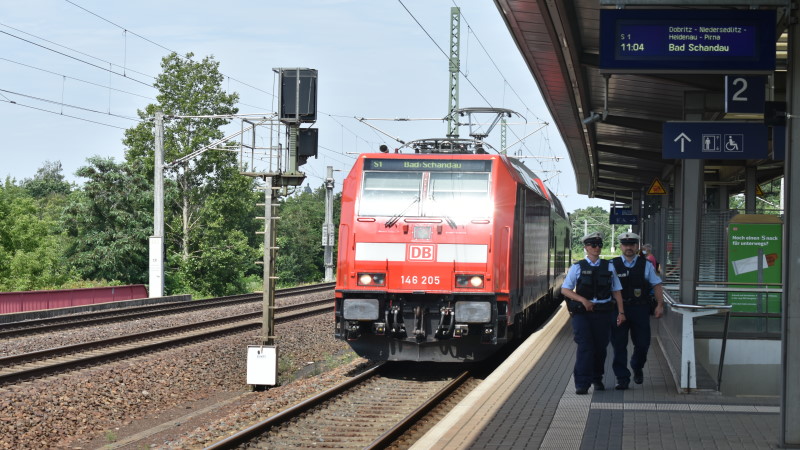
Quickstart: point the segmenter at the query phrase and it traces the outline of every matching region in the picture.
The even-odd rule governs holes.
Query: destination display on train
[[[600,70],[608,73],[641,72],[656,72],[661,71],[691,73],[758,73],[775,71],[775,25],[776,15],[774,10],[616,10],[601,10],[600,39]]]
[[[491,172],[491,160],[476,160],[454,159],[441,160],[427,159],[379,159],[367,158],[364,160],[365,170],[409,171],[449,171],[472,172]]]

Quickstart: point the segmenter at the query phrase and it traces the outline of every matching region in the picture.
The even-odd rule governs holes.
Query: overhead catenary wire
[[[126,76],[126,75],[101,66],[68,54],[51,48],[46,46],[7,32],[0,29],[0,33],[4,34],[52,52],[88,65],[104,71],[112,73],[119,76],[130,80],[149,87],[153,87],[152,85],[134,78]],[[107,61],[104,61],[109,64],[114,64]]]
[[[83,121],[100,125],[112,128],[116,128],[121,130],[125,130],[128,128],[113,125],[80,117],[53,111],[21,103],[15,101],[5,100],[0,100],[0,102],[6,102],[17,106],[24,107],[57,115],[71,118]]]
[[[65,103],[62,101],[56,101],[30,95],[23,94],[5,89],[0,89],[0,92],[2,92],[20,96],[43,102],[80,110],[98,114],[107,115],[137,122],[141,122],[141,119],[111,113],[78,106]]]
[[[128,33],[162,49],[182,57],[180,53],[150,39],[100,15],[82,6],[71,0],[64,0],[68,3],[108,23],[116,27],[126,33]],[[233,77],[220,71],[220,73],[230,81],[234,81],[242,85],[266,94],[270,96],[274,101],[278,98],[274,93],[257,87]],[[370,142],[351,130],[347,129],[358,138],[369,144]],[[237,103],[247,106],[246,104],[239,102]],[[337,121],[336,122],[344,127],[345,126]],[[319,111],[322,115],[326,113]]]
[[[440,51],[444,57],[449,60],[449,56],[437,42],[423,25],[419,21],[416,17],[403,2],[402,0],[397,0],[414,21],[422,30]],[[475,91],[489,107],[494,107],[492,103],[488,100],[467,75],[459,66],[459,73],[464,76],[465,80],[472,86]],[[511,132],[515,137],[520,138],[512,128]],[[508,83],[504,76],[503,76],[505,82]],[[527,148],[523,141],[522,145]],[[473,34],[477,37],[473,30],[472,34]],[[540,162],[539,161],[540,167],[543,167]],[[537,119],[542,120],[537,117]],[[462,18],[463,14],[461,14]]]
[[[61,73],[55,72],[45,69],[9,59],[0,56],[0,60],[15,64],[29,68],[72,80],[92,85],[117,92],[152,100],[156,100],[155,98],[108,86],[74,77]]]

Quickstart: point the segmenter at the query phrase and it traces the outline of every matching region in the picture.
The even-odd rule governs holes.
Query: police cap
[[[621,244],[628,244],[626,245],[635,244],[639,244],[640,239],[639,235],[631,232],[626,232],[619,235],[618,237]]]
[[[594,232],[586,235],[582,237],[581,241],[582,241],[584,245],[587,245],[593,243],[602,243],[603,239],[603,235],[599,232]]]

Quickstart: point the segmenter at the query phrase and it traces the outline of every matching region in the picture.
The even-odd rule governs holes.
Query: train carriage
[[[464,152],[464,146],[451,146],[428,153],[360,155],[343,185],[336,291],[335,336],[346,341],[361,356],[375,360],[450,361],[478,361],[487,357],[522,331],[543,304],[560,300],[558,292],[569,263],[569,224],[559,200],[521,163],[507,156]]]

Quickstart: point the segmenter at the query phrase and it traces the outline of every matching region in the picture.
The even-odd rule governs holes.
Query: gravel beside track
[[[127,448],[199,448],[336,383],[349,375],[349,371],[368,364],[354,355],[344,342],[333,339],[333,317],[317,316],[278,325],[276,330],[279,353],[279,374],[282,385],[263,392],[251,393],[245,383],[246,367],[246,347],[260,341],[260,333],[244,333],[62,375],[0,388],[0,448],[99,448],[120,441],[131,441]],[[164,326],[166,318],[162,318],[159,327],[149,323],[151,319],[114,325],[112,330],[97,331],[117,336]],[[60,346],[67,343],[64,339],[92,340],[98,337],[93,328],[83,330],[84,337],[74,330],[53,338]],[[159,424],[189,416],[159,433],[152,434],[145,431]],[[192,313],[198,318],[180,318],[188,323],[210,319],[211,311]],[[209,409],[208,414],[190,417],[192,412],[205,407]],[[285,299],[279,305],[312,300],[306,296],[301,300]],[[48,345],[39,343],[23,343],[15,339],[18,345]],[[142,439],[132,442],[130,436],[142,434]],[[324,298],[331,293],[318,293],[312,298]],[[293,382],[292,377],[314,376],[318,375]],[[43,338],[37,335],[26,340],[38,341]],[[338,364],[346,364],[336,369],[325,371]]]
[[[256,312],[262,310],[263,306],[259,301],[249,304],[245,304],[153,317],[122,322],[113,322],[106,325],[94,326],[89,328],[73,329],[49,332],[31,336],[0,340],[0,357],[11,356],[19,354],[49,349],[57,347],[122,336],[129,334],[151,331],[169,327],[192,324],[226,317],[234,315]],[[282,306],[328,298],[333,298],[331,291],[312,294],[302,297],[292,297],[276,300],[276,306]]]

